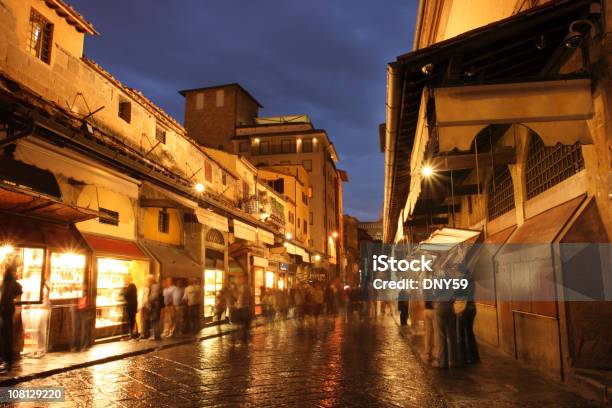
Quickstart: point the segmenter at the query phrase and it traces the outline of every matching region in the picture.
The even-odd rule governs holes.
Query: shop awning
[[[242,222],[234,219],[233,221],[234,233],[234,237],[242,239],[256,243],[257,241],[257,228]]]
[[[270,245],[274,245],[275,241],[274,238],[274,234],[266,230],[259,228],[257,231],[258,240],[263,243]]]
[[[97,211],[69,205],[62,201],[62,194],[56,179],[52,173],[10,158],[3,158],[0,167],[0,211],[19,214],[64,223],[74,223],[98,217]]]
[[[428,239],[419,244],[419,248],[436,251],[447,251],[451,249],[455,246],[463,243],[468,244],[475,243],[481,235],[481,231],[452,228],[442,228],[433,232]]]
[[[574,80],[530,82],[436,88],[434,92],[436,120],[439,138],[439,152],[448,152],[456,149],[460,151],[469,151],[473,140],[480,131],[491,124],[523,124],[538,133],[546,145],[553,146],[558,143],[572,145],[578,142],[588,144],[593,142],[586,121],[593,116],[593,108],[590,79],[576,79]]]
[[[138,247],[137,242],[104,236],[86,233],[81,234],[89,246],[97,256],[121,257],[122,258],[132,259],[149,260],[149,257]]]
[[[253,265],[255,266],[264,267],[268,267],[268,260],[265,258],[257,256],[253,256]]]
[[[200,208],[197,208],[195,213],[199,223],[214,229],[224,232],[229,232],[229,223],[227,218],[217,214],[211,211]]]
[[[187,255],[185,251],[181,247],[170,246],[153,241],[145,240],[140,242],[153,256],[160,264],[161,274],[162,278],[170,277],[177,278],[195,278],[202,279],[204,268]]]
[[[0,214],[0,245],[27,246],[39,246],[48,247],[63,252],[74,252],[81,253],[90,251],[74,226],[36,220],[26,217],[4,214]]]

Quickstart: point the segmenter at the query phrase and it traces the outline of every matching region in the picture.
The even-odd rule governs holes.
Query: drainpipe
[[[417,13],[417,18],[415,28],[415,33],[413,41],[413,50],[417,50],[420,41],[423,22],[423,16],[425,8],[425,0],[420,0]]]
[[[383,219],[383,242],[388,243],[394,238],[389,236],[393,220],[389,219],[390,202],[394,176],[395,146],[398,128],[400,101],[400,77],[401,69],[394,64],[388,64],[387,69],[387,90],[386,113],[385,146],[385,173],[384,196]]]

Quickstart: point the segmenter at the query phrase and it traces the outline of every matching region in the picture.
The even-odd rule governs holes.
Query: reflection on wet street
[[[66,387],[66,403],[54,403],[52,407],[102,407],[117,406],[130,407],[153,406],[191,407],[212,406],[364,406],[442,406],[440,396],[429,383],[406,342],[401,340],[393,320],[389,318],[372,322],[344,322],[340,319],[321,319],[302,325],[293,320],[279,322],[254,329],[247,343],[239,336],[230,335],[86,368],[68,372],[22,384],[26,386],[60,385]]]

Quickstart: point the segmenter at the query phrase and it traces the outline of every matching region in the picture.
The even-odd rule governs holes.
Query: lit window
[[[32,8],[30,16],[30,21],[28,45],[29,52],[34,56],[49,64],[52,44],[53,25],[39,13]]]

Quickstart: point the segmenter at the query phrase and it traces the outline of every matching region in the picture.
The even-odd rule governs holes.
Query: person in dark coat
[[[474,301],[474,286],[471,279],[468,286],[465,290],[459,290],[455,292],[456,299],[455,302],[465,302],[465,307],[460,312],[456,310],[458,351],[457,352],[460,365],[464,363],[470,364],[478,362],[480,359],[476,340],[473,329],[474,322],[476,314],[476,307]],[[470,275],[466,267],[462,264],[460,269],[464,277],[469,279]]]
[[[137,289],[132,279],[131,275],[127,275],[125,279],[125,283],[126,285],[123,290],[122,294],[125,305],[124,304],[126,318],[128,326],[128,332],[131,338],[138,338],[138,331],[136,325],[136,317],[138,306],[138,298]]]
[[[10,371],[14,362],[14,337],[13,322],[15,311],[15,299],[22,295],[22,287],[17,281],[15,276],[17,267],[16,260],[12,260],[6,267],[3,279],[2,289],[0,295],[0,313],[1,325],[0,329],[2,348],[2,358],[4,362],[3,370]]]
[[[149,311],[150,327],[154,339],[158,341],[161,340],[161,311],[163,307],[163,295],[161,286],[157,283],[155,278],[152,274],[147,277],[149,285],[149,294],[147,300],[147,307]]]
[[[401,326],[407,326],[407,324],[409,313],[409,297],[408,292],[404,289],[399,292],[398,297],[398,308],[400,315],[400,322]]]

